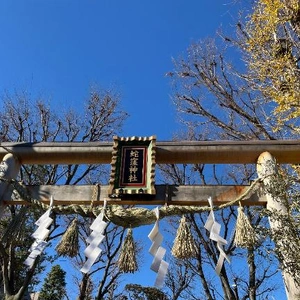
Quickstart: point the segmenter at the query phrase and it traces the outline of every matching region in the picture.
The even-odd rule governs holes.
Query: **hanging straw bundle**
[[[65,256],[74,257],[78,254],[79,248],[78,226],[78,221],[76,217],[71,223],[70,225],[63,235],[61,240],[59,244],[57,245],[56,250],[57,251],[59,255]]]
[[[182,216],[179,227],[177,231],[176,237],[171,252],[173,256],[179,259],[185,259],[189,258],[196,257],[198,252],[197,248],[188,223],[186,220],[185,216]]]
[[[241,204],[238,208],[238,214],[236,224],[235,235],[234,242],[237,247],[245,248],[249,248],[254,246],[257,242],[257,236],[254,229],[251,224],[248,218],[245,214],[242,207]]]
[[[135,244],[133,239],[132,230],[133,229],[129,228],[123,244],[121,250],[120,255],[118,261],[118,266],[121,272],[128,273],[133,273],[138,270],[138,268],[136,258],[136,249]]]

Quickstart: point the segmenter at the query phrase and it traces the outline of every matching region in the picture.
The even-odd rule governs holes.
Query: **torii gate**
[[[300,140],[287,140],[265,141],[259,140],[257,141],[191,141],[169,142],[156,142],[156,164],[178,164],[182,163],[189,164],[197,163],[210,164],[257,164],[258,177],[267,185],[269,180],[268,175],[276,173],[276,162],[280,164],[300,164]],[[81,143],[77,142],[23,143],[9,143],[0,144],[0,156],[2,160],[0,172],[0,201],[1,205],[27,204],[25,201],[11,201],[12,188],[9,181],[17,177],[21,164],[111,164],[113,142],[95,142]],[[108,199],[109,203],[124,205],[131,204],[164,205],[162,204],[185,206],[202,206],[207,205],[207,199],[210,195],[216,205],[224,204],[234,199],[241,199],[250,186],[194,186],[156,185],[156,193],[152,200],[146,200],[142,198],[132,200],[128,198],[124,200],[108,198],[108,186],[97,187],[97,198],[93,205],[103,205],[103,201]],[[27,189],[32,197],[44,203],[48,203],[50,194],[55,198],[55,204],[84,204],[89,205],[95,190],[95,186],[89,185],[79,185],[75,186],[28,186]],[[262,205],[285,213],[285,207],[275,201],[270,194],[262,195],[254,191],[243,198],[243,205]],[[299,292],[294,280],[288,273],[283,271],[283,275],[288,299],[296,299]],[[270,221],[270,225],[275,229],[279,225]],[[155,217],[150,222],[155,221]]]

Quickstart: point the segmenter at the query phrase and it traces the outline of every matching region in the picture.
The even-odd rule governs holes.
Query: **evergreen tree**
[[[44,300],[63,300],[66,294],[66,288],[65,290],[66,284],[65,278],[66,272],[58,265],[54,265],[51,269],[46,278],[41,290],[39,297],[39,299]]]

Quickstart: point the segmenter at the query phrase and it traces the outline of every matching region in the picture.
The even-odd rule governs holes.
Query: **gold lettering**
[[[137,150],[131,150],[130,153],[130,157],[129,174],[128,181],[131,182],[137,182],[138,180],[137,176],[138,168],[139,151]]]

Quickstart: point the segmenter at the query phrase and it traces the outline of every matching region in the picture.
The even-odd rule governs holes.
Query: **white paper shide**
[[[213,205],[211,197],[208,200],[211,210],[207,220],[204,227],[210,232],[210,239],[216,242],[217,243],[217,247],[220,253],[220,255],[215,269],[217,274],[219,275],[223,265],[224,259],[225,259],[230,263],[229,259],[224,251],[223,246],[227,244],[226,240],[220,236],[221,226],[218,222],[216,222],[213,210]]]
[[[152,263],[150,269],[157,273],[157,275],[155,283],[155,287],[159,288],[163,287],[164,282],[166,274],[167,274],[169,264],[165,261],[164,262],[163,258],[166,252],[166,249],[160,246],[163,240],[163,236],[162,235],[159,231],[159,210],[157,206],[154,210],[157,219],[153,228],[149,234],[148,237],[152,242],[152,244],[149,250],[149,251],[154,258]]]
[[[49,226],[52,224],[53,220],[50,216],[52,207],[50,207],[35,223],[38,227],[35,232],[31,235],[35,240],[34,242],[29,249],[30,253],[24,263],[26,265],[30,268],[32,267],[36,259],[43,251],[47,245],[47,244],[46,240],[50,233]]]
[[[90,235],[85,241],[89,244],[84,251],[84,253],[87,258],[86,262],[80,270],[83,273],[88,273],[90,269],[97,259],[101,253],[102,251],[100,247],[101,242],[102,242],[105,237],[103,233],[104,233],[105,228],[107,227],[107,223],[103,220],[104,216],[104,212],[105,206],[104,206],[101,212],[93,222],[91,226],[90,227],[92,231]]]

